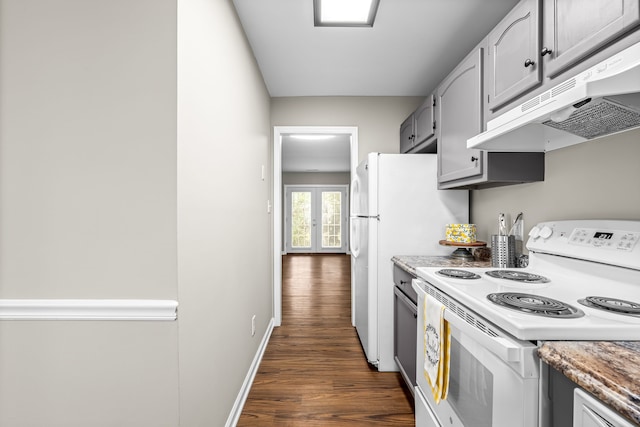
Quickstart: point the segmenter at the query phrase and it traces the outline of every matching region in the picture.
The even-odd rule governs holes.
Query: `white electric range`
[[[427,426],[492,427],[549,426],[549,415],[545,409],[548,394],[541,376],[537,348],[543,340],[640,340],[640,221],[576,220],[541,223],[533,228],[528,238],[529,266],[516,269],[476,268],[451,269],[435,268],[418,268],[414,288],[418,294],[418,384],[416,392],[416,426]],[[424,338],[422,305],[427,296],[437,299],[445,305],[445,319],[449,321],[452,339],[449,398],[436,405],[422,372]]]

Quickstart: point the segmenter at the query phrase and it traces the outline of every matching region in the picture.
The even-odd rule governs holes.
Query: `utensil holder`
[[[491,257],[492,267],[497,268],[514,268],[516,259],[516,245],[515,236],[511,235],[508,236],[504,235],[491,235]]]

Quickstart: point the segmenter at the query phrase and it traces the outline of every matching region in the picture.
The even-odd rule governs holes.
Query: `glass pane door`
[[[343,226],[342,221],[343,214],[342,209],[342,191],[321,191],[322,215],[322,230],[321,249],[339,249],[343,247],[342,238],[342,230]]]
[[[285,186],[285,202],[287,202],[285,220],[285,251],[290,252],[303,252],[307,253],[320,252],[333,252],[346,253],[347,247],[347,203],[346,196],[347,186],[312,187],[292,186]]]
[[[301,190],[291,192],[291,223],[290,244],[292,250],[311,250],[313,247],[312,242],[313,238],[312,227],[312,198],[313,192],[309,190],[307,191]]]

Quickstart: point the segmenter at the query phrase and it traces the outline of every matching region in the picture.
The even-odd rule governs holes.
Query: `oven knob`
[[[539,227],[535,226],[530,230],[529,235],[529,237],[535,239],[539,237],[540,229]]]
[[[553,229],[548,226],[543,226],[539,233],[539,236],[546,240],[547,239],[553,234]]]

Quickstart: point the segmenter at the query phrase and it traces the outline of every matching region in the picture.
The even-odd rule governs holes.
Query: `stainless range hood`
[[[640,44],[639,42],[591,68],[531,99],[487,123],[487,131],[475,136],[467,141],[467,147],[491,151],[514,152],[536,152],[553,150],[608,135],[640,127]]]

